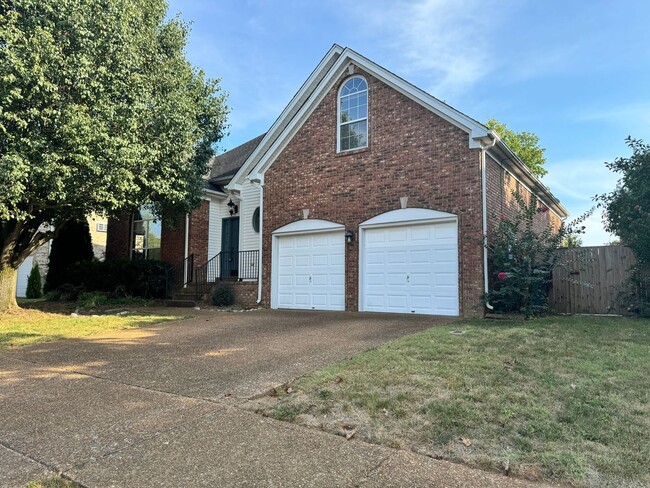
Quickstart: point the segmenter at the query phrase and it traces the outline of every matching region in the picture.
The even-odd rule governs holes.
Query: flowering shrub
[[[489,291],[485,296],[486,302],[493,306],[495,311],[507,313],[522,313],[527,318],[544,314],[548,309],[548,299],[552,278],[552,271],[560,259],[559,247],[566,236],[582,233],[585,227],[580,224],[591,214],[587,213],[574,220],[570,225],[562,224],[557,232],[549,226],[538,232],[533,229],[535,216],[539,213],[545,213],[549,210],[546,206],[540,205],[535,197],[531,198],[530,202],[526,202],[518,192],[512,192],[518,207],[517,214],[512,220],[500,218],[497,226],[488,237],[484,236],[484,245],[488,248],[489,266],[491,281]]]

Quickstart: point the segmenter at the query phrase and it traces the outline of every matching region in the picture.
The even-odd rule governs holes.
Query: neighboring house
[[[540,203],[539,224],[558,226],[568,214],[559,202],[494,133],[475,120],[449,106],[350,49],[335,45],[325,56],[266,134],[213,159],[201,207],[171,227],[145,218],[139,213],[109,222],[107,258],[147,257],[149,240],[160,248],[152,254],[174,264],[192,256],[198,279],[238,278],[252,281],[246,296],[270,308],[367,311],[443,315],[482,315],[482,298],[487,284],[482,236],[502,215],[511,216],[516,208],[510,192],[517,187],[526,197],[536,193]]]
[[[108,219],[100,215],[94,214],[87,218],[89,227],[93,249],[94,257],[99,260],[103,260],[105,257],[108,226]]]
[[[18,272],[17,281],[16,296],[23,299],[26,295],[27,283],[27,279],[34,265],[38,263],[42,284],[44,284],[49,265],[49,255],[51,247],[51,242],[50,240],[31,254],[20,266]],[[108,219],[94,214],[87,218],[90,231],[95,259],[104,260],[106,245],[106,239],[108,228]]]

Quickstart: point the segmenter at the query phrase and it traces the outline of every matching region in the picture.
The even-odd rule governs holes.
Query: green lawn
[[[256,409],[271,416],[343,434],[352,432],[370,442],[411,449],[427,455],[531,479],[566,482],[580,486],[650,487],[650,421],[649,412],[650,378],[650,320],[583,317],[558,317],[527,321],[460,321],[451,326],[435,328],[382,345],[292,383],[292,393],[264,400]]]
[[[177,317],[158,315],[136,315],[118,316],[114,315],[98,316],[74,316],[43,312],[36,310],[21,309],[10,313],[0,314],[0,349],[16,347],[42,342],[49,342],[60,339],[69,338],[80,338],[110,330],[134,328],[177,319]]]

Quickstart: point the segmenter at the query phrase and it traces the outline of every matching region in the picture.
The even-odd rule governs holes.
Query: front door
[[[238,265],[239,259],[238,255],[239,245],[239,217],[232,217],[230,218],[223,218],[222,223],[221,256],[220,264],[221,270],[220,278],[234,278],[238,277]]]

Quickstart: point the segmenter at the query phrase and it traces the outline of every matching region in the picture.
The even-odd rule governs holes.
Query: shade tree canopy
[[[31,252],[54,235],[48,228],[55,229],[68,220],[80,221],[92,213],[115,215],[124,210],[149,203],[160,216],[163,207],[189,210],[199,203],[201,184],[216,142],[223,137],[228,110],[218,80],[208,79],[202,71],[190,65],[184,54],[190,28],[179,17],[168,18],[165,0],[0,0],[0,310],[15,307],[15,274],[19,265]]]

